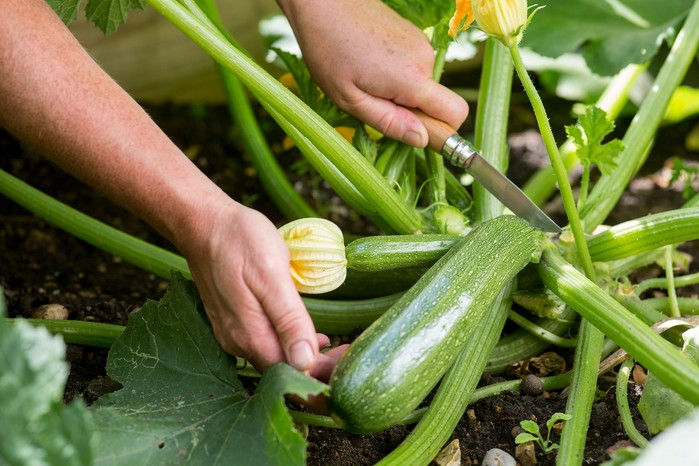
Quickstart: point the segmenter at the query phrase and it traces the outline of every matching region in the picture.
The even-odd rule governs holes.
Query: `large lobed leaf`
[[[75,466],[91,464],[92,450],[89,432],[90,414],[82,402],[76,402],[68,406],[62,405],[63,392],[69,369],[65,360],[65,345],[60,337],[50,335],[46,329],[33,327],[17,319],[11,326],[4,318],[4,304],[0,289],[0,419],[2,423],[0,430],[0,465],[59,465]]]
[[[526,31],[522,45],[544,56],[557,57],[567,52],[577,52],[581,47],[586,61],[592,71],[603,76],[613,75],[630,63],[644,63],[652,59],[665,38],[674,34],[676,28],[686,16],[694,0],[620,0],[613,2],[605,0],[544,0],[536,3],[545,7],[537,12]]]
[[[284,403],[284,394],[294,394],[304,398],[324,391],[327,386],[283,364],[274,365],[265,372],[253,396],[248,395],[235,373],[235,359],[223,352],[214,337],[194,285],[179,275],[175,275],[170,289],[160,302],[147,302],[143,308],[130,316],[127,328],[110,352],[107,368],[108,374],[123,385],[122,389],[99,400],[93,413],[98,435],[97,463],[112,465],[125,464],[171,465],[175,464],[202,465],[231,464],[240,465],[291,464],[305,464],[305,441],[294,428]]]

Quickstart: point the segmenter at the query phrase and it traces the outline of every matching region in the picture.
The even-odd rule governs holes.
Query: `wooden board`
[[[74,34],[103,68],[133,96],[140,101],[154,103],[168,101],[184,103],[202,103],[223,102],[224,97],[216,70],[211,59],[182,33],[151,7],[131,12],[128,21],[115,32],[105,37],[100,31],[81,16],[70,28]],[[219,2],[223,22],[236,39],[253,54],[257,62],[264,65],[264,46],[258,32],[258,24],[261,18],[280,12],[274,0],[228,0]],[[282,73],[277,69],[269,67],[271,73]]]

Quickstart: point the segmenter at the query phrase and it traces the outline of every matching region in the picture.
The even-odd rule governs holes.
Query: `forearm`
[[[151,224],[162,234],[176,244],[180,241],[178,233],[204,227],[191,224],[200,206],[225,200],[225,195],[202,174],[161,131],[144,111],[107,75],[99,68],[45,3],[40,0],[0,0],[2,14],[0,20],[0,59],[0,122],[15,135],[33,146],[53,162],[99,190],[116,202],[128,208]]]

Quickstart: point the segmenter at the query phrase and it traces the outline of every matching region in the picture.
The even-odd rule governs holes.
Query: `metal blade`
[[[535,204],[509,179],[479,155],[469,142],[454,133],[444,143],[441,154],[456,166],[464,169],[469,173],[487,190],[491,193],[516,215],[526,220],[533,226],[548,232],[561,233],[561,228],[551,219]]]
[[[527,220],[531,225],[548,232],[561,233],[561,228],[551,219],[518,188],[514,183],[475,152],[469,159],[468,167],[463,167],[486,189],[498,199],[516,215]]]

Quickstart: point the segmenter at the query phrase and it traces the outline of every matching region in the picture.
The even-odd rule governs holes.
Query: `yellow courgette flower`
[[[346,260],[343,234],[339,227],[330,221],[316,218],[305,218],[290,222],[278,229],[290,252],[290,272],[297,289],[300,293],[313,294],[323,293],[334,290],[344,282],[346,275]]]
[[[475,20],[478,26],[485,34],[498,39],[508,48],[518,45],[522,38],[523,33],[528,21],[527,13],[528,9],[527,0],[456,0],[456,10],[454,16],[451,20],[449,34],[454,38],[459,31],[466,29]]]

